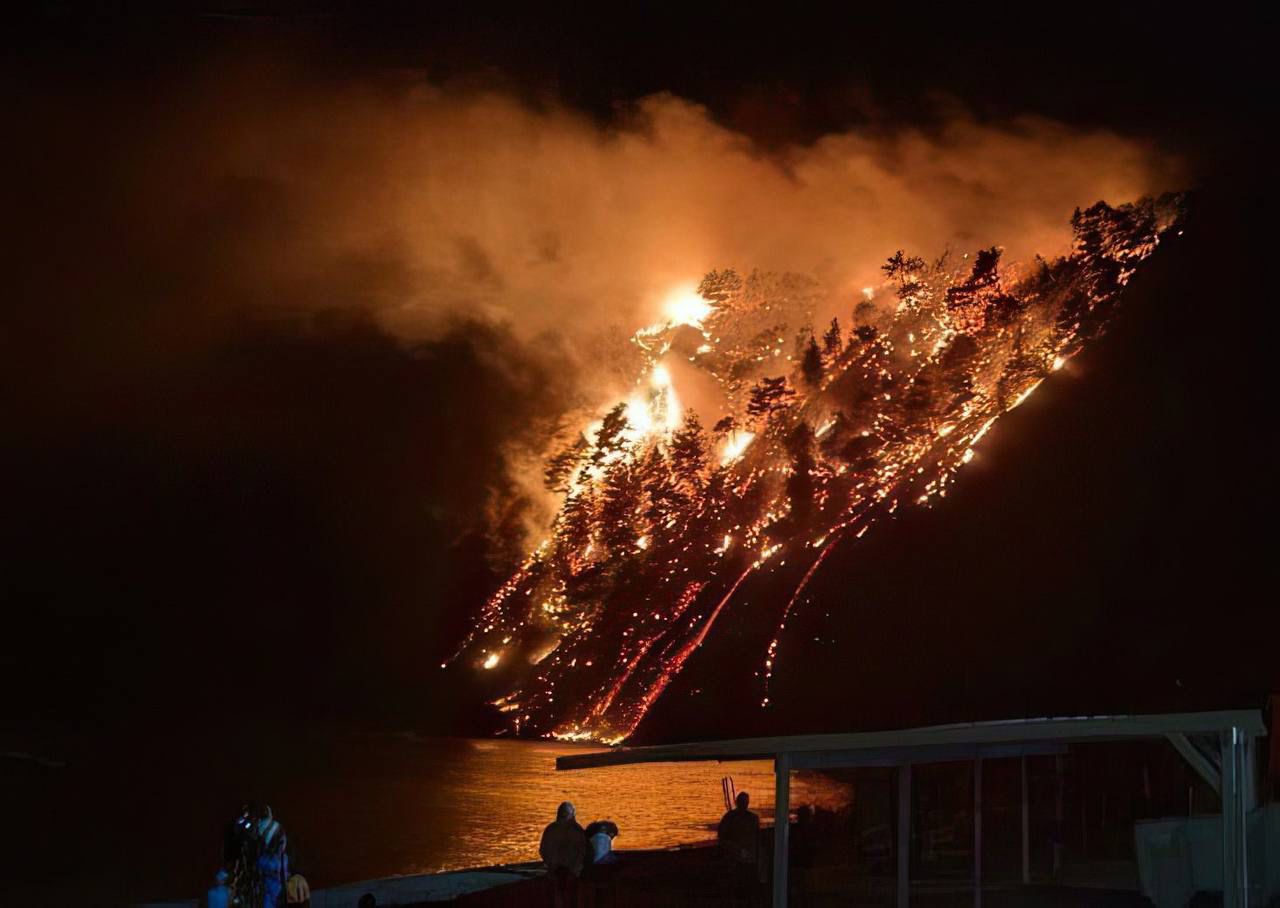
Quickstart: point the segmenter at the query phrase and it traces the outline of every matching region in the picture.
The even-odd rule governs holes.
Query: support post
[[[975,908],[981,908],[982,902],[982,758],[974,760],[974,809],[974,868],[973,872],[974,900]]]
[[[790,784],[790,762],[788,754],[778,754],[775,758],[775,816],[773,862],[773,908],[786,908],[788,901]]]
[[[908,908],[910,889],[911,802],[912,796],[912,768],[910,764],[903,764],[898,770],[897,847],[896,851],[897,869],[897,908]]]
[[[1064,758],[1059,754],[1055,759],[1056,788],[1055,797],[1055,821],[1052,862],[1052,873],[1055,880],[1059,877],[1061,870],[1063,853],[1065,849],[1064,776]]]
[[[1248,889],[1246,822],[1246,787],[1245,783],[1246,751],[1246,736],[1240,728],[1232,727],[1221,734],[1221,776],[1223,851],[1223,908],[1248,908]]]
[[[1024,885],[1030,885],[1030,881],[1029,806],[1028,759],[1024,754],[1021,758],[1021,834],[1022,856],[1022,881]]]

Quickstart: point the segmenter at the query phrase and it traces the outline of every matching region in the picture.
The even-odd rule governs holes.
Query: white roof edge
[[[1161,737],[1172,734],[1212,734],[1234,727],[1254,736],[1265,736],[1267,732],[1260,710],[1230,710],[1209,712],[1107,716],[1048,717],[965,723],[885,731],[748,738],[626,748],[557,757],[558,770],[568,770],[643,763],[769,758],[779,754],[879,748],[923,748],[941,745],[974,745],[998,743],[1059,742]]]

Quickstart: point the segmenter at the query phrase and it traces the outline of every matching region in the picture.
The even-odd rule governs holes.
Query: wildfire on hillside
[[[929,262],[899,250],[883,266],[884,284],[865,288],[848,321],[811,328],[817,285],[800,276],[718,271],[671,295],[662,320],[634,334],[643,369],[634,390],[548,459],[546,485],[563,499],[550,534],[485,604],[457,655],[482,670],[511,669],[514,689],[494,702],[516,733],[617,743],[628,737],[716,624],[733,608],[737,591],[750,576],[791,563],[798,580],[788,599],[775,603],[773,635],[760,658],[760,704],[768,705],[769,683],[785,653],[783,632],[810,579],[836,547],[859,538],[902,505],[927,505],[944,496],[986,432],[1105,329],[1121,288],[1182,215],[1180,196],[1115,207],[1099,203],[1073,216],[1073,251],[1051,261],[1006,266],[997,247]],[[672,366],[708,377],[720,390],[723,411],[709,428],[681,404]]]

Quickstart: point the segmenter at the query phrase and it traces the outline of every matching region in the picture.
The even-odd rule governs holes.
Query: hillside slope
[[[768,707],[762,707],[757,632],[745,621],[717,628],[643,723],[633,741],[904,726],[985,718],[1252,705],[1280,685],[1275,649],[1280,621],[1273,603],[1276,570],[1268,528],[1275,502],[1273,402],[1268,352],[1274,316],[1264,302],[1229,279],[1224,263],[1250,261],[1256,203],[1228,205],[1219,200],[1195,207],[1186,234],[1163,245],[1127,287],[1112,328],[994,428],[947,497],[926,508],[904,508],[863,539],[842,546],[814,577],[781,639]],[[747,598],[763,609],[789,589],[764,584]]]

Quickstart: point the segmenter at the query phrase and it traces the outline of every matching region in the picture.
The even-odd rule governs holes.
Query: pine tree
[[[775,377],[765,377],[752,387],[747,409],[748,415],[758,424],[763,424],[776,412],[789,406],[795,396],[795,391],[789,387],[785,375]]]
[[[561,557],[571,563],[582,556],[591,541],[593,529],[596,519],[597,503],[589,488],[585,487],[567,498],[557,518],[553,529],[557,552]]]
[[[683,425],[673,434],[670,445],[670,458],[672,471],[677,487],[687,495],[692,496],[700,493],[704,485],[704,475],[707,467],[708,457],[707,437],[695,412],[690,408],[685,415]]]
[[[614,558],[626,557],[635,551],[640,534],[638,530],[639,519],[642,509],[642,488],[639,474],[634,465],[625,460],[618,460],[611,464],[605,474],[601,492],[601,502],[597,517],[597,528],[598,538]]]
[[[717,310],[727,307],[731,301],[741,292],[743,285],[742,278],[732,269],[727,269],[720,271],[712,271],[705,275],[699,285],[698,290],[699,295],[710,302]]]
[[[791,503],[791,515],[795,521],[806,521],[812,513],[816,486],[813,474],[816,464],[813,451],[814,445],[814,434],[807,422],[802,421],[787,437],[787,449],[790,456],[792,471],[786,482],[787,493]]]
[[[989,316],[993,301],[1001,294],[999,270],[1000,250],[996,246],[976,252],[970,276],[964,281],[947,289],[945,296],[947,309],[957,327],[968,333],[976,333],[984,327]]]
[[[818,387],[821,383],[824,372],[822,353],[815,339],[810,335],[801,360],[801,374],[806,383],[811,387]]]
[[[569,478],[584,458],[588,445],[585,438],[579,436],[549,460],[544,471],[544,484],[548,491],[564,494],[569,491]]]
[[[881,268],[889,279],[899,281],[907,279],[924,268],[925,264],[923,258],[916,256],[907,256],[901,248],[892,255]]]
[[[626,405],[620,402],[606,414],[599,429],[596,434],[594,451],[591,456],[591,462],[597,466],[610,459],[613,454],[621,451],[625,444],[624,434],[629,426],[625,413]]]
[[[830,360],[839,355],[842,349],[842,339],[841,328],[837,318],[833,318],[828,329],[823,336],[823,352]]]
[[[658,445],[651,445],[636,466],[644,496],[643,515],[649,531],[654,534],[664,528],[683,508],[687,502],[676,488],[668,460]]]
[[[919,256],[906,256],[902,250],[898,250],[882,267],[887,277],[898,284],[897,293],[900,299],[905,299],[915,293],[921,286],[915,276],[925,268],[925,261]]]
[[[718,440],[735,434],[739,429],[738,423],[734,416],[729,415],[722,418],[714,424],[712,431],[713,434]]]

